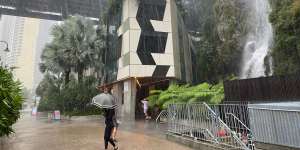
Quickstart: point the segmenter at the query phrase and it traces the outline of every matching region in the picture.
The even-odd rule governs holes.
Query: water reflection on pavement
[[[14,126],[16,133],[9,138],[0,146],[0,150],[103,150],[103,131],[104,127],[103,120],[99,119],[88,119],[84,117],[70,120],[72,121],[50,122],[46,119],[36,119],[28,115],[23,115],[21,119]],[[118,144],[120,150],[190,150],[189,148],[166,140],[163,133],[165,126],[158,126],[152,122],[138,121],[136,122],[123,122],[121,125],[117,135],[119,143]]]

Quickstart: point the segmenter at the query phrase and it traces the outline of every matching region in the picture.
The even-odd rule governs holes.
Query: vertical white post
[[[124,102],[123,111],[124,119],[130,121],[136,120],[135,119],[135,115],[136,97],[136,81],[133,79],[129,79],[124,81]]]

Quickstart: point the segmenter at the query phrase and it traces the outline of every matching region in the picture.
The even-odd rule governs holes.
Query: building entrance
[[[145,98],[146,98],[150,95],[150,91],[153,90],[166,90],[169,86],[169,79],[149,79],[143,78],[145,79],[140,79],[138,80],[136,96],[136,108],[135,113],[136,119],[144,119],[145,116],[143,108],[143,104],[141,101]],[[148,110],[148,114],[154,118],[156,117],[158,109],[149,108]]]

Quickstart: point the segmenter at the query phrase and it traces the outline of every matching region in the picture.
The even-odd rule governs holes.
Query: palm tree
[[[84,74],[84,71],[91,68],[95,70],[101,69],[102,65],[102,49],[103,45],[99,38],[97,38],[96,29],[92,21],[80,16],[76,16],[70,18],[66,20],[61,24],[55,25],[52,31],[53,39],[51,43],[46,46],[41,57],[43,62],[40,66],[41,71],[50,71],[56,73],[60,72],[64,73],[65,77],[65,82],[68,83],[71,71],[77,73],[78,81],[81,82]]]
[[[92,21],[85,19],[82,17],[73,17],[68,20],[66,20],[62,26],[64,33],[66,37],[64,40],[67,45],[68,54],[71,56],[71,63],[74,64],[74,68],[75,72],[77,72],[78,76],[78,80],[81,81],[83,76],[84,70],[88,68],[93,60],[91,59],[91,55],[94,55],[95,49],[93,49],[94,41],[96,38],[96,32],[94,27]]]
[[[72,69],[73,65],[70,60],[71,60],[70,56],[62,46],[53,42],[51,43],[46,45],[42,53],[41,58],[43,62],[41,63],[40,64],[40,68],[41,72],[50,72],[56,74],[64,73],[65,81],[66,85],[69,81],[71,71],[71,67]]]

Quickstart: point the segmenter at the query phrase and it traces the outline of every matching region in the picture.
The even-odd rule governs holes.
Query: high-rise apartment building
[[[50,37],[50,30],[51,26],[56,22],[38,19],[21,17],[9,16],[2,15],[0,23],[0,40],[6,41],[8,44],[10,52],[1,51],[0,54],[3,64],[9,68],[14,68],[13,73],[16,79],[20,80],[23,84],[24,87],[34,93],[35,89],[42,78],[42,74],[38,71],[38,64],[40,61],[40,56],[43,48],[45,44],[49,41]]]
[[[8,43],[8,47],[10,51],[11,52],[7,52],[1,51],[1,58],[4,66],[11,67],[16,67],[17,59],[17,58],[20,54],[21,46],[22,48],[22,43],[24,27],[25,18],[20,17],[8,16],[2,16],[0,26],[1,26],[0,30],[1,34],[1,37],[0,35],[2,41],[6,41]]]
[[[15,77],[20,80],[23,84],[23,86],[30,90],[33,90],[35,73],[35,69],[36,55],[37,49],[36,47],[38,43],[37,43],[39,32],[39,27],[40,21],[39,19],[29,18],[25,18],[24,21],[23,27],[22,36],[20,36],[22,43],[18,48],[19,50],[19,54],[16,58],[17,60],[15,64],[16,70],[15,68],[14,74],[15,72]],[[19,40],[17,34],[19,33],[15,33],[16,37],[13,37],[17,40]]]

